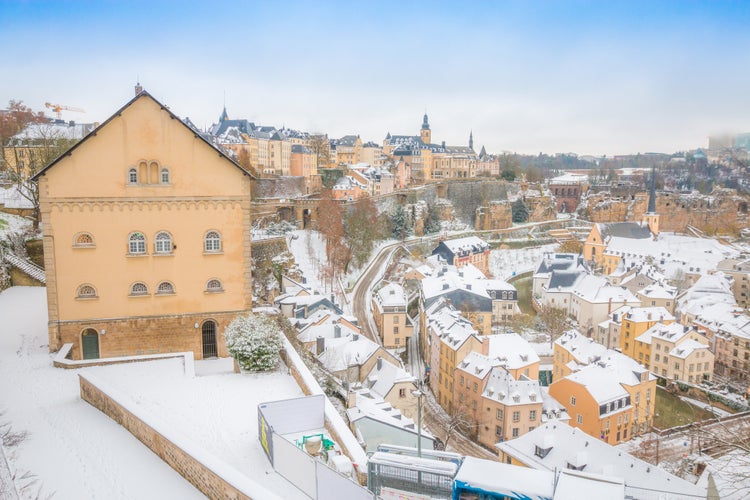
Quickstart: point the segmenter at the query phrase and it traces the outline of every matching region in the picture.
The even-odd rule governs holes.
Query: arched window
[[[211,252],[215,253],[221,251],[221,237],[219,233],[215,231],[210,231],[206,233],[204,240],[204,246],[205,252]]]
[[[130,295],[137,296],[148,295],[148,289],[147,285],[141,282],[135,282],[131,287],[130,291]]]
[[[89,233],[82,232],[82,233],[77,234],[74,240],[74,246],[79,247],[94,247],[94,241],[93,236]]]
[[[165,281],[160,283],[159,282],[157,289],[157,294],[163,295],[168,294],[174,294],[175,290],[173,284],[169,282]]]
[[[170,174],[169,169],[165,168],[162,168],[160,174],[160,180],[162,184],[169,184],[170,182]]]
[[[158,254],[168,254],[172,253],[173,246],[172,242],[172,238],[170,234],[166,232],[161,232],[156,235],[155,240],[155,252]]]
[[[77,298],[93,298],[98,297],[95,288],[91,285],[85,284],[78,287],[77,294]]]
[[[216,279],[212,279],[207,282],[206,287],[206,291],[209,292],[222,292],[223,290],[222,284],[221,284],[220,280]]]
[[[146,239],[142,232],[133,232],[129,237],[129,241],[128,250],[130,254],[146,254]]]
[[[136,168],[130,168],[128,172],[128,183],[133,184],[137,184],[138,180],[138,173]]]

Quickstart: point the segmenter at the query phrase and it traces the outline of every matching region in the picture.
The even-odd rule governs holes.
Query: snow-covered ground
[[[311,230],[297,230],[290,232],[287,236],[287,244],[289,251],[293,254],[296,263],[305,277],[309,287],[316,289],[325,294],[330,293],[330,283],[325,282],[323,270],[327,262],[326,249],[326,244],[319,232]]]
[[[3,448],[14,476],[21,498],[95,498],[122,499],[203,498],[203,495],[123,428],[79,397],[78,373],[91,372],[111,385],[128,392],[136,402],[240,471],[287,498],[303,498],[301,493],[273,471],[257,441],[257,402],[300,396],[301,392],[291,377],[282,372],[265,375],[233,375],[228,360],[196,362],[196,378],[185,378],[180,361],[173,360],[68,370],[54,368],[47,344],[47,317],[45,288],[15,287],[0,293],[0,401],[0,423],[15,433],[27,433],[26,437],[16,446]]]
[[[495,278],[506,280],[515,275],[534,270],[542,260],[544,253],[550,252],[554,252],[557,246],[556,244],[550,244],[536,247],[529,247],[517,249],[504,249],[492,250],[490,254],[490,271]]]
[[[2,212],[0,212],[0,239],[6,234],[22,231],[31,227],[33,223],[28,219],[22,217]]]

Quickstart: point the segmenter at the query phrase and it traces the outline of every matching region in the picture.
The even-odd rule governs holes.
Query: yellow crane
[[[45,102],[45,107],[51,109],[56,113],[57,119],[61,119],[61,111],[65,110],[67,111],[71,111],[85,113],[85,110],[81,109],[81,108],[62,105],[60,104],[54,104],[49,102]]]

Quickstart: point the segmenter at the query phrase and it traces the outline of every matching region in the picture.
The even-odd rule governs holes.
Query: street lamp
[[[417,397],[418,405],[418,414],[417,419],[418,417],[417,428],[417,436],[418,438],[417,443],[418,453],[418,457],[421,458],[421,408],[422,406],[421,399],[423,392],[419,390],[415,390],[411,392],[413,396]]]

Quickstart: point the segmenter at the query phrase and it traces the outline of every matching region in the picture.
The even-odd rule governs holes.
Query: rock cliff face
[[[512,206],[514,201],[506,200],[492,202],[485,206],[482,206],[476,209],[475,226],[475,230],[481,230],[504,229],[512,226]],[[537,222],[556,219],[557,213],[554,200],[547,194],[542,195],[529,190],[528,195],[520,194],[529,210],[529,217],[528,222]]]
[[[747,196],[737,194],[733,189],[716,189],[709,195],[687,194],[663,192],[657,193],[656,210],[660,216],[660,230],[665,231],[684,232],[691,226],[708,233],[723,233],[734,234],[750,225],[748,217],[748,205],[750,201]],[[579,210],[580,216],[594,222],[609,222],[640,221],[648,208],[648,192],[640,192],[629,197],[618,197],[606,192],[590,194]]]

